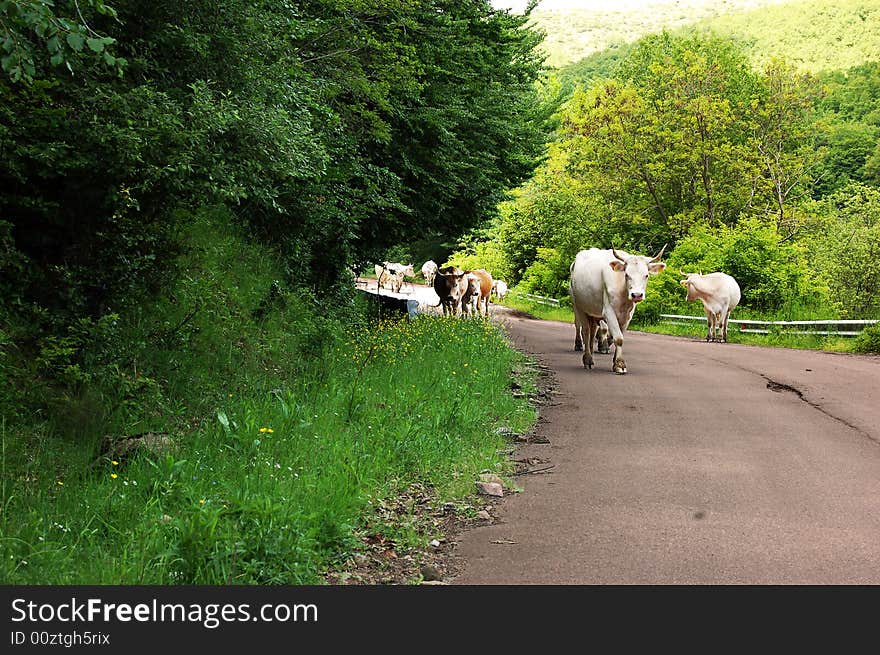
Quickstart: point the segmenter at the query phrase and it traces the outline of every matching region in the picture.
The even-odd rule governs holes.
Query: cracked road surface
[[[498,522],[463,534],[456,551],[463,563],[455,584],[880,584],[880,358],[707,342],[630,331],[626,336],[627,375],[611,374],[611,355],[596,355],[597,366],[586,372],[573,348],[574,332],[570,324],[502,316],[496,305],[496,317],[505,322],[515,345],[555,371],[555,402],[542,407],[536,433],[550,443],[523,445],[516,456],[548,458],[553,467],[544,473],[516,478],[524,492],[508,496],[497,506]]]

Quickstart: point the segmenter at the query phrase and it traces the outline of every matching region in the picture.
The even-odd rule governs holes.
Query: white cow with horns
[[[649,275],[661,273],[667,265],[660,261],[666,246],[655,257],[636,255],[614,249],[602,250],[595,248],[579,251],[570,268],[570,289],[575,316],[576,338],[576,349],[579,335],[578,324],[584,329],[582,340],[584,344],[583,367],[590,369],[594,366],[593,346],[600,319],[604,319],[615,346],[612,367],[614,373],[625,374],[627,370],[623,354],[623,336],[632,318],[636,304],[644,299]]]
[[[679,271],[686,278],[680,281],[681,285],[687,288],[687,301],[700,300],[704,307],[708,325],[706,341],[715,341],[726,342],[728,338],[728,325],[730,313],[738,305],[741,298],[741,290],[736,280],[731,276],[722,272],[716,272],[708,274],[694,273],[687,273]]]

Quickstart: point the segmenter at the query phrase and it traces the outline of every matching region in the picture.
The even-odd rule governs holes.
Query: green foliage
[[[853,184],[840,190],[828,199],[826,213],[805,237],[812,260],[812,264],[826,279],[832,295],[844,316],[854,318],[874,318],[880,313],[880,261],[877,256],[880,252],[880,191],[876,187],[859,184]]]
[[[873,61],[844,71],[827,72],[822,76],[825,92],[819,104],[822,119],[827,125],[824,145],[828,152],[822,166],[821,177],[814,194],[817,197],[827,196],[844,187],[850,182],[863,182],[875,185],[880,184],[880,145],[877,140],[880,135],[880,62]]]
[[[463,244],[462,249],[455,251],[442,265],[449,265],[456,266],[464,270],[485,269],[496,279],[509,279],[510,268],[504,252],[500,249],[497,240],[477,241],[470,244]]]
[[[712,20],[727,14],[737,15],[755,6],[770,5],[780,0],[685,0],[659,0],[643,6],[628,4],[624,7],[613,4],[590,3],[590,7],[583,7],[576,3],[570,3],[563,9],[543,9],[540,5],[533,15],[535,23],[548,34],[542,47],[548,54],[548,63],[554,66],[562,66],[588,57],[597,52],[606,53],[651,33],[682,28],[699,20]]]
[[[525,180],[541,150],[546,110],[534,84],[542,65],[534,50],[541,36],[526,27],[526,18],[493,11],[486,2],[308,2],[296,5],[236,0],[189,2],[182,20],[180,3],[119,1],[98,27],[129,62],[124,78],[108,79],[102,66],[83,67],[74,78],[38,68],[29,86],[0,81],[0,216],[0,283],[2,311],[29,326],[8,333],[34,356],[53,351],[82,318],[95,322],[169,292],[185,272],[177,268],[188,217],[201,207],[221,204],[233,210],[251,234],[286,260],[282,285],[304,287],[330,301],[338,295],[348,265],[361,265],[395,245],[418,238],[446,244],[495,213],[495,204],[509,186]],[[75,31],[66,40],[71,48],[105,54],[107,42],[91,33],[80,39]],[[6,2],[3,17],[10,16],[25,4]],[[105,6],[96,0],[80,5],[100,13]],[[52,22],[50,14],[25,18]],[[66,367],[48,366],[54,376]]]
[[[748,46],[751,59],[756,66],[762,67],[775,58],[785,58],[801,70],[816,73],[829,70],[845,70],[876,58],[880,48],[880,14],[875,3],[868,0],[804,0],[800,2],[781,2],[751,11],[726,14],[700,22],[695,27],[699,30],[710,30],[716,34]]]
[[[86,64],[89,59],[100,62],[121,75],[127,62],[124,58],[115,56],[112,47],[116,42],[114,38],[99,34],[90,26],[90,22],[116,18],[116,11],[101,0],[87,0],[55,3],[45,0],[4,0],[0,5],[0,66],[12,82],[30,83],[46,74],[48,69],[64,67],[70,73],[74,73],[74,65]],[[48,55],[48,64],[44,59]]]
[[[874,325],[866,328],[855,338],[854,351],[864,353],[880,353],[880,326]]]
[[[538,248],[536,259],[526,270],[521,280],[517,286],[517,290],[555,298],[565,298],[568,294],[568,283],[569,271],[573,258],[550,248]]]

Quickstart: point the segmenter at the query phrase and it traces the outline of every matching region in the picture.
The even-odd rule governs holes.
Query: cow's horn
[[[619,255],[617,251],[612,246],[612,252],[614,257],[624,263],[626,263],[626,261],[623,257]]]
[[[685,276],[683,277],[688,277],[689,274],[684,272],[683,270],[679,269],[680,275]]]
[[[659,261],[662,256],[664,252],[666,247],[669,244],[664,244],[663,248],[661,250],[655,257],[650,260],[651,262],[655,262]]]

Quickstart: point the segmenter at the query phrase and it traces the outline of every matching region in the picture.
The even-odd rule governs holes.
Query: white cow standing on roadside
[[[421,268],[421,272],[425,280],[427,286],[432,287],[434,279],[437,273],[439,266],[432,260],[427,260]]]
[[[585,347],[582,360],[584,368],[590,369],[594,366],[593,353],[594,340],[601,319],[605,320],[611,337],[615,345],[612,367],[614,373],[625,374],[627,370],[623,354],[623,335],[629,325],[637,303],[644,299],[649,275],[661,273],[667,265],[659,261],[666,246],[654,257],[635,255],[614,249],[602,250],[595,248],[579,251],[570,268],[570,289],[575,317],[575,328],[579,335],[578,323],[584,329],[582,340]]]
[[[492,292],[497,296],[498,300],[503,301],[506,296],[508,292],[508,286],[504,281],[500,280],[493,280]]]
[[[699,299],[703,304],[707,320],[707,334],[706,341],[728,342],[728,325],[730,313],[739,304],[741,297],[741,290],[736,280],[731,276],[722,272],[716,272],[707,274],[679,272],[687,278],[680,281],[681,285],[687,288],[687,301],[693,301]],[[718,336],[719,329],[721,334],[720,340]]]
[[[374,268],[377,278],[377,292],[382,287],[389,287],[394,293],[399,293],[405,281],[406,276],[414,277],[415,273],[412,264],[404,265],[400,263],[387,261],[379,265],[375,265]]]

